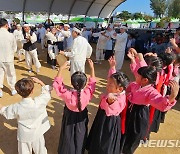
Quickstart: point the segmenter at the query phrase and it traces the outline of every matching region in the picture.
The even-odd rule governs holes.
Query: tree
[[[120,18],[124,20],[128,20],[128,19],[132,18],[132,14],[130,12],[126,11],[123,11],[115,17]]]
[[[143,14],[141,13],[134,13],[133,15],[133,19],[142,19],[143,18]]]
[[[180,0],[172,0],[169,5],[168,10],[168,15],[169,17],[180,18]]]
[[[167,5],[166,0],[150,0],[150,6],[156,16],[161,17],[164,15],[167,8]]]

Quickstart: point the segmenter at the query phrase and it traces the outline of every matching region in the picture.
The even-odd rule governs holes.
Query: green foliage
[[[134,13],[133,15],[133,19],[137,19],[135,20],[139,19],[142,19],[143,18],[143,14],[141,13]]]
[[[161,17],[164,15],[167,8],[167,4],[166,0],[150,0],[150,6],[156,16]]]
[[[127,20],[132,18],[132,14],[130,12],[126,11],[121,11],[123,12],[119,14],[115,17],[125,20]]]
[[[180,18],[180,0],[171,0],[168,8],[168,16],[171,17],[176,18]]]

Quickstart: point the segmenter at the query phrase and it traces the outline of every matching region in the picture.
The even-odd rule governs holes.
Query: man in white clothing
[[[22,41],[24,38],[21,25],[19,24],[18,23],[17,27],[16,31],[15,29],[13,33],[17,42],[17,53],[19,62],[21,62],[22,61],[21,56],[23,54],[25,54],[25,52],[23,48],[23,44]]]
[[[71,52],[66,52],[60,51],[60,54],[65,55],[67,57],[69,57],[70,61],[70,71],[71,75],[77,71],[85,72],[85,63],[87,58],[91,58],[90,57],[92,53],[92,48],[88,42],[84,37],[80,36],[81,35],[81,31],[75,27],[74,26],[72,33],[72,37],[73,35],[74,41],[72,47]]]
[[[115,32],[113,28],[113,26],[111,23],[107,28],[105,35],[109,37],[109,38],[106,43],[105,52],[105,60],[108,60],[113,54],[113,43],[112,39],[113,35]]]
[[[36,67],[36,72],[38,73],[40,72],[39,68],[40,70],[41,65],[38,59],[37,50],[37,46],[36,48],[35,42],[37,41],[37,37],[35,33],[31,31],[31,30],[28,24],[25,24],[24,27],[24,35],[23,33],[25,41],[25,42],[23,46],[23,48],[25,51],[25,57],[26,63],[30,73],[32,72],[32,59],[33,61],[33,62]]]
[[[17,93],[15,89],[16,77],[16,75],[14,65],[14,53],[16,52],[17,48],[17,46],[15,38],[12,33],[9,33],[8,30],[8,23],[6,19],[2,18],[0,18],[0,97],[4,96],[3,95],[2,88],[3,88],[4,76],[6,73],[8,83],[11,89],[12,95],[14,95]]]
[[[127,41],[128,35],[126,32],[127,27],[123,26],[121,26],[120,29],[120,34],[114,33],[113,38],[116,39],[115,48],[114,47],[115,55],[116,63],[117,63],[116,65],[116,69],[117,71],[121,70],[123,64],[125,52],[126,45]]]
[[[46,33],[46,29],[44,28],[42,24],[39,24],[39,29],[37,30],[37,34],[39,34],[39,38],[41,39],[41,49],[44,50],[44,41]]]
[[[64,24],[64,30],[59,31],[61,32],[61,33],[64,37],[64,50],[69,51],[71,51],[72,46],[73,42],[73,38],[70,30],[70,26],[68,24]]]
[[[21,154],[32,154],[32,150],[35,154],[47,154],[47,150],[45,146],[44,133],[48,131],[50,127],[50,124],[48,119],[48,115],[46,109],[46,107],[51,97],[50,93],[52,89],[50,86],[44,84],[43,82],[36,78],[33,78],[33,80],[27,78],[23,78],[16,83],[15,87],[18,93],[22,98],[22,100],[18,103],[7,106],[2,106],[0,103],[0,114],[4,116],[7,119],[17,119],[18,127],[17,131],[18,149],[18,153]],[[37,97],[33,98],[31,98],[32,92],[33,94],[34,85],[33,81],[41,85],[42,87],[41,93],[42,94]]]

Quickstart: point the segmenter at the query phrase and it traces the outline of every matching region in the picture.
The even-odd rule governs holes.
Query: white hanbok
[[[126,45],[127,41],[128,35],[125,31],[124,33],[117,34],[116,38],[114,35],[114,39],[116,39],[115,47],[114,48],[115,54],[116,64],[117,62],[116,66],[116,70],[120,70],[122,67],[124,59]]]
[[[95,37],[99,37],[98,40],[96,48],[96,61],[103,60],[104,60],[104,51],[106,47],[106,44],[109,39],[100,33],[93,33],[92,36]]]
[[[68,57],[69,57],[70,61],[70,71],[71,75],[77,71],[80,71],[85,72],[85,66],[86,58],[90,58],[92,53],[92,48],[91,46],[85,38],[81,36],[77,36],[79,37],[75,38],[72,46],[71,52],[65,52],[65,56]]]
[[[18,103],[3,107],[0,111],[0,114],[4,116],[7,119],[17,119],[18,125],[17,133],[18,147],[18,153],[21,154],[31,154],[32,150],[37,154],[47,154],[47,151],[45,145],[44,137],[44,133],[48,131],[50,127],[50,124],[48,119],[48,115],[46,109],[46,107],[48,103],[51,98],[50,92],[52,88],[47,85],[42,87],[42,91],[40,96],[36,97],[33,99],[29,97],[30,98],[24,98]]]
[[[17,45],[16,40],[13,34],[8,32],[8,30],[4,28],[0,28],[0,88],[3,88],[4,77],[5,73],[7,78],[8,83],[11,88],[11,90],[15,90],[16,76],[14,65],[14,54],[17,50]]]

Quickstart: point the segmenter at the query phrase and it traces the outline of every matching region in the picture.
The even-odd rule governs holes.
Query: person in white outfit
[[[16,74],[14,66],[14,53],[15,53],[17,49],[17,45],[16,40],[13,34],[8,32],[8,23],[6,19],[2,18],[0,18],[0,97],[4,96],[3,95],[2,88],[3,88],[4,76],[6,73],[7,81],[11,89],[12,96],[13,95],[15,95],[17,93],[15,89],[16,78]]]
[[[48,53],[52,63],[51,64],[52,68],[55,69],[56,63],[56,57],[58,54],[59,53],[58,46],[56,43],[57,41],[56,32],[57,32],[56,28],[53,27],[51,30],[51,32],[47,33],[46,36],[48,39],[47,43],[48,41]]]
[[[18,103],[7,106],[2,106],[0,103],[0,114],[2,115],[7,119],[17,119],[18,127],[17,131],[18,149],[18,153],[21,154],[32,154],[32,150],[35,154],[47,154],[47,150],[45,146],[45,144],[44,133],[48,131],[50,127],[50,124],[48,119],[48,115],[46,109],[46,107],[51,98],[50,91],[51,93],[52,88],[49,86],[44,84],[43,82],[36,78],[31,79],[25,78],[23,78],[16,83],[15,87],[18,93],[22,98],[22,100]],[[31,94],[33,93],[34,85],[34,81],[42,86],[41,95],[37,97],[33,98],[31,98]]]
[[[123,26],[121,26],[120,29],[120,34],[114,33],[113,38],[116,39],[115,47],[114,48],[115,54],[116,64],[117,62],[116,66],[116,70],[118,71],[121,70],[123,64],[125,52],[126,45],[127,41],[128,35],[126,32],[127,27]]]
[[[102,63],[100,62],[104,60],[104,51],[106,47],[106,43],[107,41],[110,37],[105,35],[106,31],[102,31],[98,33],[93,33],[92,36],[95,37],[99,37],[98,40],[96,48],[96,59],[95,63],[100,64]]]
[[[109,38],[106,43],[105,52],[105,60],[108,60],[112,55],[113,57],[114,52],[113,54],[113,43],[112,39],[113,35],[115,32],[113,28],[113,26],[111,23],[107,28],[105,35],[109,37]]]
[[[60,51],[60,54],[65,55],[67,57],[69,57],[70,61],[70,71],[71,75],[77,71],[85,72],[85,65],[86,59],[91,57],[92,52],[92,48],[91,46],[85,38],[81,36],[81,31],[75,27],[74,26],[72,33],[72,35],[74,39],[72,47],[71,52],[68,52]]]
[[[40,25],[39,23],[39,29],[37,30],[37,34],[39,34],[39,38],[41,39],[41,49],[44,50],[44,44],[45,40],[46,30],[41,23]]]
[[[33,62],[36,68],[36,72],[39,73],[40,71],[41,64],[40,64],[37,53],[37,48],[35,44],[36,40],[37,42],[37,37],[35,33],[31,31],[31,30],[28,24],[25,24],[24,27],[24,33],[23,33],[25,41],[23,42],[25,42],[23,46],[23,48],[25,51],[25,57],[26,63],[30,73],[32,72],[32,59],[33,61]]]
[[[19,24],[18,23],[17,27],[16,31],[15,29],[13,33],[17,42],[17,53],[19,62],[23,61],[22,60],[21,55],[24,54],[25,54],[25,52],[23,48],[23,45],[22,40],[24,40],[24,38],[21,25]]]
[[[73,38],[70,30],[70,26],[68,24],[64,24],[64,30],[60,30],[61,33],[64,37],[64,41],[63,46],[64,44],[64,50],[68,52],[71,51],[72,46],[73,42]]]

